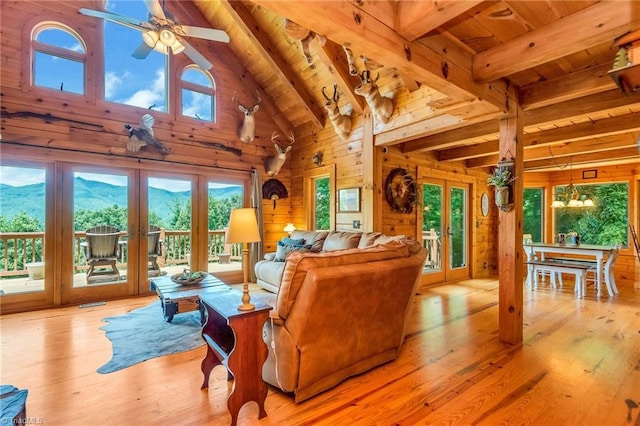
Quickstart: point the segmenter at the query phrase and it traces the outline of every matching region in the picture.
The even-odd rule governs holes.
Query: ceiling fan
[[[196,27],[179,24],[174,17],[167,13],[158,0],[143,0],[149,12],[148,22],[141,22],[137,19],[124,16],[109,12],[81,8],[79,12],[85,15],[104,19],[142,32],[143,41],[131,55],[136,59],[145,59],[153,49],[165,54],[171,51],[174,55],[183,52],[196,64],[201,68],[207,70],[211,68],[212,64],[188,42],[183,37],[193,37],[215,41],[229,43],[229,37],[225,31],[210,28]]]

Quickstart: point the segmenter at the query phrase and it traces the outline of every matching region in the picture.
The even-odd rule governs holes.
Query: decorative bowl
[[[204,280],[208,275],[208,273],[203,271],[192,272],[186,269],[183,273],[176,274],[171,276],[171,280],[175,283],[181,285],[194,285],[198,284]]]

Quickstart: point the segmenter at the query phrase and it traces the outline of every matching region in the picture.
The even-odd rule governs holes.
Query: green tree
[[[576,187],[581,194],[589,194],[594,200],[596,207],[590,208],[559,208],[555,210],[556,220],[556,233],[576,232],[580,235],[582,243],[601,245],[614,245],[620,243],[628,246],[628,206],[629,192],[627,183],[610,184],[584,185]]]
[[[86,231],[86,229],[96,226],[104,224],[116,226],[121,230],[127,230],[128,226],[127,208],[124,206],[119,206],[114,204],[114,205],[100,210],[78,209],[74,214],[74,231]]]

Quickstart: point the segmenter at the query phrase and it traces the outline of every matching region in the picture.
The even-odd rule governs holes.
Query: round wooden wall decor
[[[405,213],[411,213],[416,202],[416,185],[412,176],[403,168],[395,168],[390,172],[385,181],[384,187],[385,189],[385,197],[390,206],[397,211]]]

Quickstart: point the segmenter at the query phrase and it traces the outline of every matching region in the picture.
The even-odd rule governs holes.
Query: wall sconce
[[[312,157],[312,162],[317,166],[322,166],[323,158],[323,152],[321,151],[317,151]]]
[[[293,223],[287,223],[283,230],[288,233],[288,236],[291,237],[292,233],[292,232],[296,230],[296,228]]]

